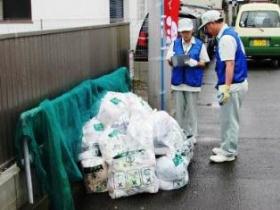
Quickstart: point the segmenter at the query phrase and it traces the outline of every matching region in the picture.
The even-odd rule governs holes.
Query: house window
[[[31,18],[31,0],[0,0],[0,19],[3,20],[30,20]]]
[[[123,0],[110,0],[110,22],[113,23],[118,22],[122,22],[124,18],[123,5]]]
[[[3,0],[0,0],[0,20],[3,20]]]

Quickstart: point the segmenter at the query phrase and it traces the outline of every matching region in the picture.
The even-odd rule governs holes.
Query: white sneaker
[[[227,161],[231,161],[235,160],[235,156],[225,156],[221,154],[217,154],[219,155],[214,155],[210,156],[210,160],[213,162],[218,163],[226,162]]]
[[[226,152],[222,149],[218,147],[214,147],[212,150],[212,152],[216,155],[222,155],[226,156]]]

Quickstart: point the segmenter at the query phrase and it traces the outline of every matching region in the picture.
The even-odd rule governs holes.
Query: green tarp
[[[35,169],[37,178],[43,191],[47,192],[51,201],[51,208],[55,210],[71,210],[75,209],[72,197],[70,182],[82,180],[82,175],[77,165],[77,159],[80,149],[81,144],[82,128],[85,122],[96,115],[99,109],[100,99],[105,95],[107,91],[126,92],[130,91],[130,82],[128,68],[122,67],[112,73],[93,80],[86,80],[76,87],[57,98],[53,100],[45,100],[37,107],[29,111],[22,113],[19,120],[16,132],[16,138],[15,143],[18,163],[20,166],[23,155],[23,141],[25,137],[28,141],[28,144],[32,161],[32,165]]]

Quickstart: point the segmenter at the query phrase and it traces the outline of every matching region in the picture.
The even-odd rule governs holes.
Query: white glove
[[[185,61],[185,64],[191,67],[194,67],[198,65],[198,61],[195,60],[191,58],[189,60]]]

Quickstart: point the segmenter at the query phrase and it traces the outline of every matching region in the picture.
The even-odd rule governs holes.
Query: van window
[[[242,13],[239,24],[240,27],[249,27],[253,28],[258,27],[266,28],[275,27],[280,27],[280,20],[279,13],[276,11],[246,11]]]

